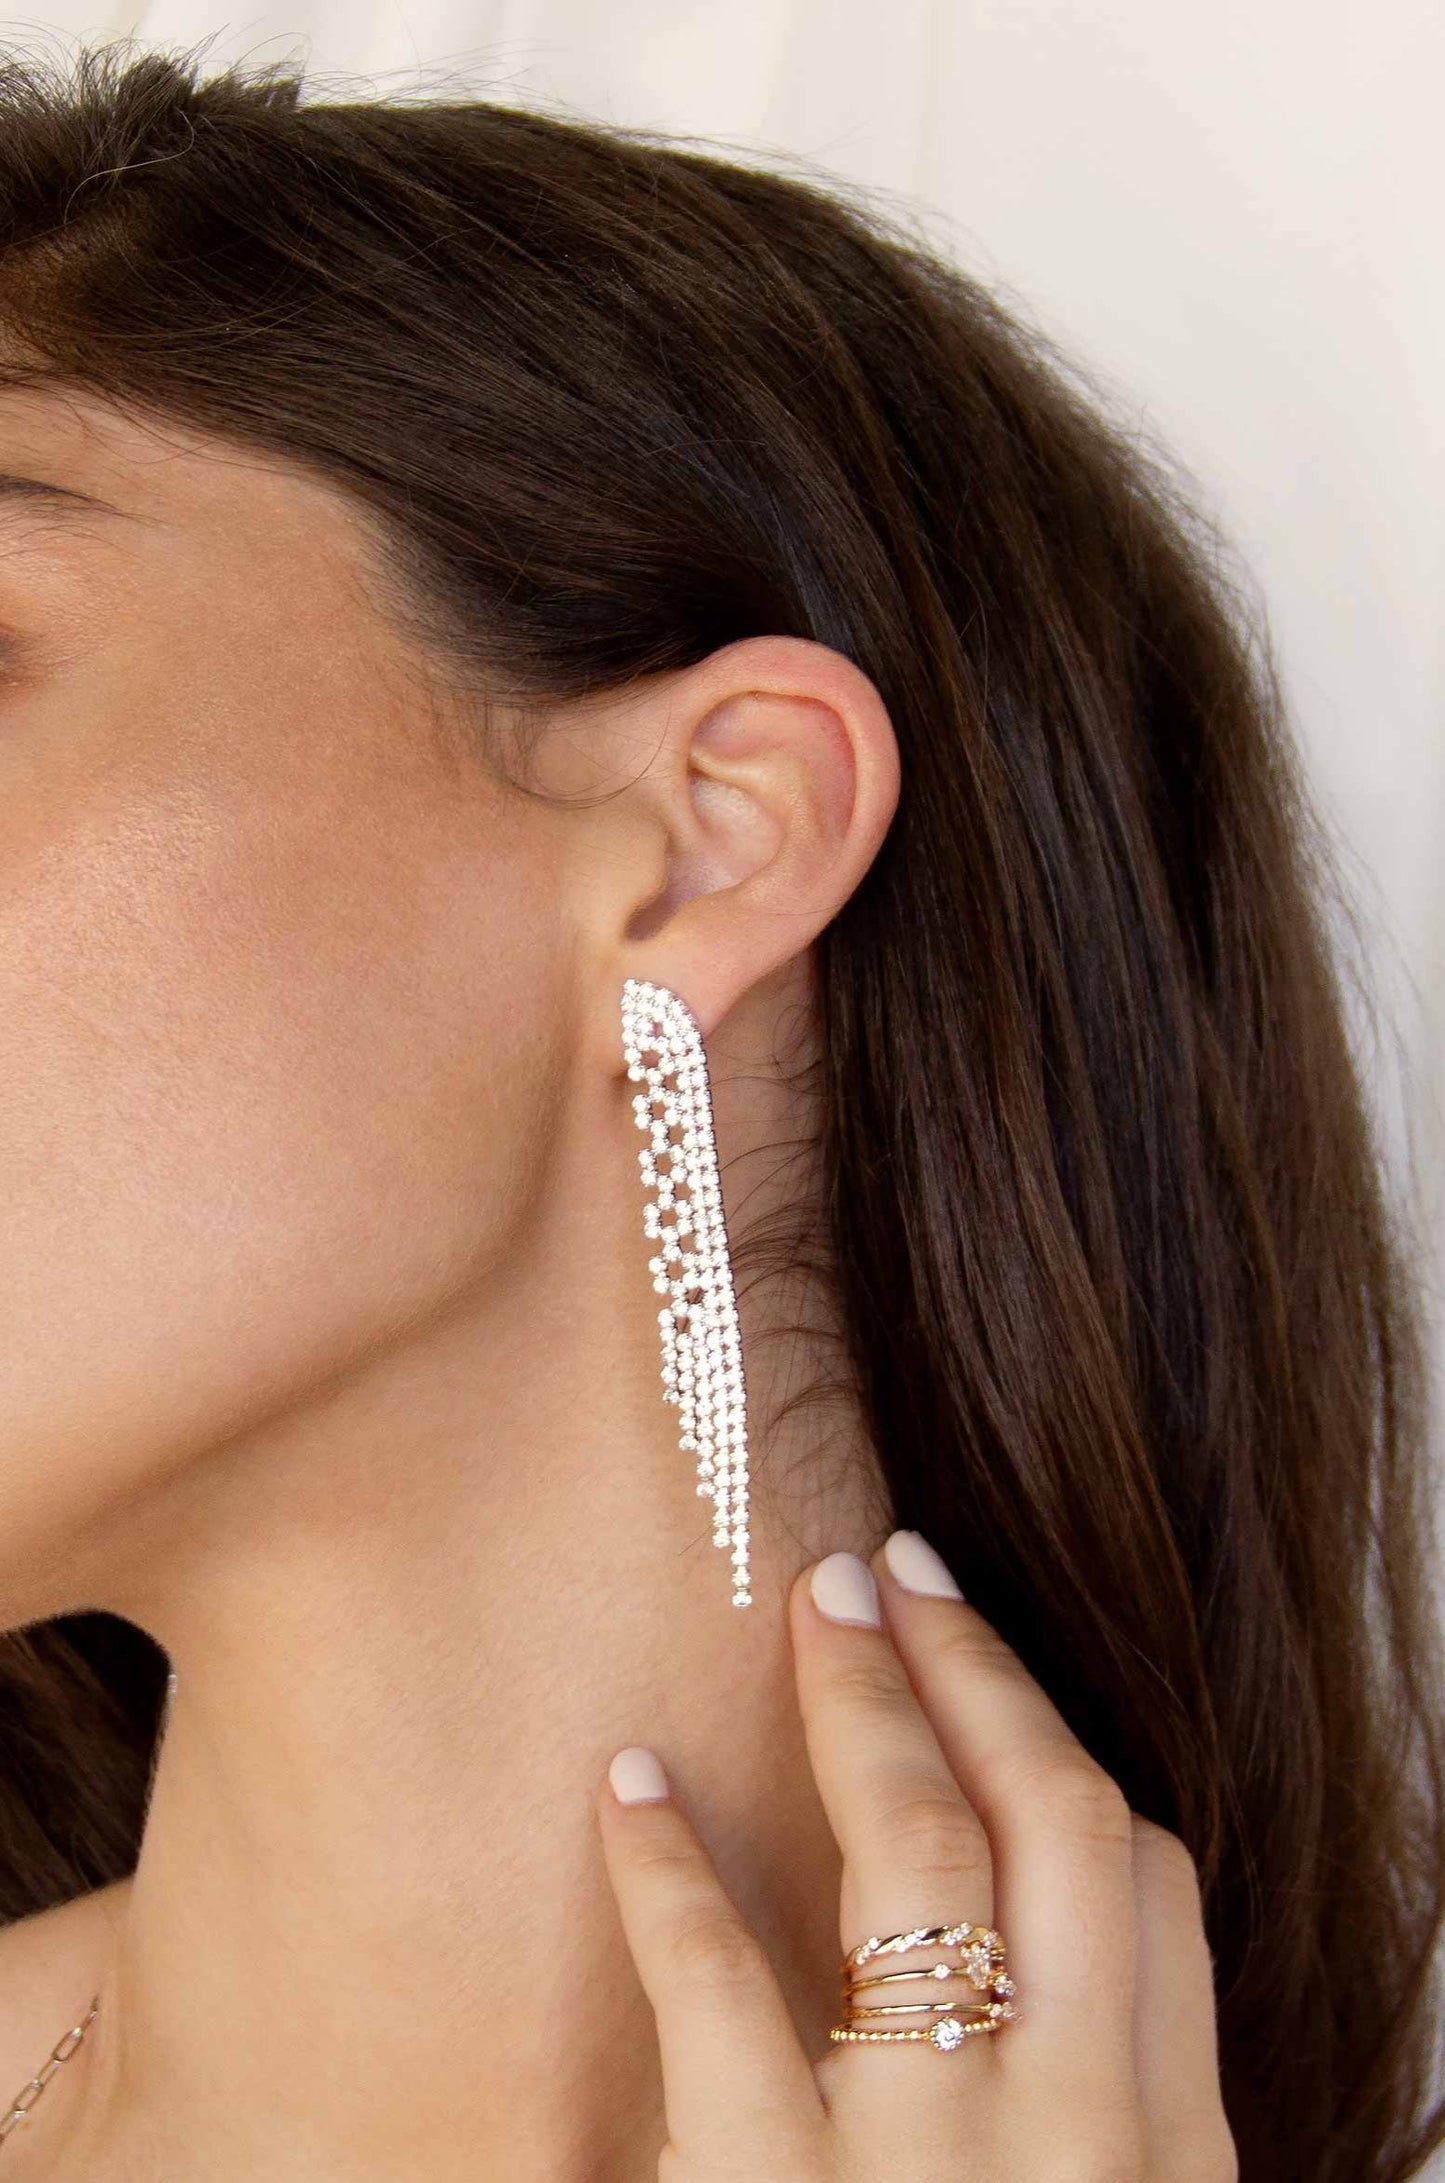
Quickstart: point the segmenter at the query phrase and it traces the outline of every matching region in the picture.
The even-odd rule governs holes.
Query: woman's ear
[[[591,899],[589,953],[606,948],[617,988],[628,975],[666,985],[685,999],[706,1036],[750,987],[808,947],[861,882],[888,830],[899,795],[899,758],[892,724],[874,683],[843,655],[809,640],[767,636],[737,641],[690,668],[659,679],[639,707],[635,692],[627,701],[628,733],[647,740],[653,756],[623,795],[591,813],[605,821],[610,808],[630,849],[607,862],[620,884]]]

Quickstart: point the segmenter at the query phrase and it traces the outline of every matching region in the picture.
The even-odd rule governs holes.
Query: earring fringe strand
[[[717,1547],[731,1550],[733,1604],[750,1605],[749,1484],[746,1397],[733,1281],[716,1157],[709,1073],[700,1030],[686,1002],[665,986],[628,978],[621,995],[623,1048],[629,1080],[645,1087],[632,1100],[635,1123],[651,1140],[638,1157],[645,1187],[644,1234],[659,1247],[649,1262],[655,1292],[669,1299],[659,1312],[663,1400],[679,1406],[680,1449],[696,1456],[697,1492],[714,1503],[713,1540]]]

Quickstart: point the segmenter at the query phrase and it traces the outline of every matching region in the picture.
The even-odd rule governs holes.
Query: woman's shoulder
[[[111,1933],[132,1882],[126,1878],[0,1926],[0,2116],[42,2066],[68,2029],[80,2022],[87,2011],[108,1958]]]

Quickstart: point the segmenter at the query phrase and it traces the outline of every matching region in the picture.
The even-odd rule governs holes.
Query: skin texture
[[[679,990],[707,1036],[729,1221],[746,1225],[801,1185],[786,1149],[811,1119],[773,1061],[803,1051],[811,942],[864,876],[896,807],[897,745],[874,687],[840,655],[797,640],[748,640],[628,697],[550,722],[539,802],[457,755],[464,710],[380,611],[364,523],[340,493],[279,463],[55,389],[0,394],[0,468],[103,497],[118,513],[7,500],[0,507],[0,1188],[8,1337],[0,1363],[0,1603],[7,1626],[80,1606],[125,1613],[164,1643],[179,1677],[135,1881],[0,1936],[0,2063],[18,2086],[100,1984],[103,2014],[5,2155],[11,2176],[129,2179],[610,2178],[652,2174],[665,2131],[654,2027],[608,1888],[592,1797],[619,1744],[656,1742],[685,1773],[727,1885],[759,1928],[815,2047],[832,2019],[839,1857],[806,1762],[785,1622],[788,1583],[816,1555],[883,1537],[870,1448],[843,1400],[767,1425],[823,1354],[826,1313],[763,1282],[740,1297],[756,1445],[753,1609],[738,1613],[658,1383],[655,1312],[616,1002],[627,974]],[[763,1339],[774,1313],[817,1335]]]
[[[966,1918],[1005,1939],[1014,2019],[942,2056],[925,2043],[831,2045],[812,2063],[760,1943],[732,1903],[669,1780],[639,1783],[635,1752],[599,1793],[599,1821],[630,1942],[657,2013],[670,2127],[658,2183],[706,2183],[731,2175],[769,2183],[1151,2183],[1236,2183],[1237,2161],[1220,2102],[1210,1962],[1194,1865],[1178,1839],[1131,1813],[1120,1791],[1084,1750],[1014,1654],[962,1599],[949,1570],[918,1533],[897,1531],[868,1566],[846,1552],[829,1556],[794,1582],[789,1615],[809,1758],[843,1854],[841,1948]],[[855,2006],[927,2011],[980,1998],[972,1985],[929,1975],[963,1952],[941,1942],[877,1954],[863,1967],[888,1983],[854,1992]],[[930,2025],[928,2013],[852,2020],[865,2028]]]
[[[1218,2109],[1207,1957],[1185,1854],[1138,1823],[963,1602],[907,1598],[877,1560],[889,1629],[829,1621],[804,1575],[823,1554],[874,1549],[889,1527],[872,1450],[845,1393],[772,1420],[832,1360],[826,1299],[761,1279],[739,1289],[755,1470],[752,1608],[739,1614],[657,1380],[658,1334],[617,999],[629,974],[681,992],[707,1037],[720,1160],[733,1240],[809,1186],[795,1150],[814,1122],[794,1072],[809,1053],[810,945],[867,872],[897,806],[898,750],[877,690],[839,654],[795,639],[750,639],[620,699],[557,712],[538,752],[545,802],[508,787],[467,743],[467,705],[385,617],[366,523],[337,491],[284,465],[70,395],[0,394],[0,469],[104,498],[108,510],[0,494],[0,1001],[0,1177],[8,1339],[0,1366],[0,1605],[7,1625],[94,1606],[130,1616],[168,1648],[177,1676],[135,1878],[0,1934],[0,2067],[18,2087],[99,1987],[100,2017],[5,2154],[7,2183],[303,2183],[618,2183],[953,2178],[971,2116],[990,2132],[969,2173],[1019,2183],[1221,2183],[1233,2169]],[[981,2051],[828,2049],[841,1945],[918,1921],[996,1915],[1015,1947],[1027,2015]],[[657,1749],[687,1798],[624,1808],[602,1784],[614,1752]]]

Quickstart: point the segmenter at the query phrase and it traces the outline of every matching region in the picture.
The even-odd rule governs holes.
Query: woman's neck
[[[753,1607],[731,1606],[727,1565],[658,1391],[654,1301],[618,1204],[573,1294],[557,1293],[557,1256],[543,1246],[455,1313],[333,1383],[309,1405],[182,1471],[106,1540],[113,1603],[161,1639],[178,1674],[138,1867],[119,1918],[65,2154],[93,2182],[193,2183],[201,2157],[208,2182],[358,2183],[405,2174],[534,2183],[628,2183],[654,2174],[663,2121],[651,2014],[627,1957],[600,1855],[591,1798],[616,1748],[641,1741],[662,1752],[739,1905],[765,1938],[814,2052],[826,2044],[838,1949],[838,1857],[807,1770],[783,1610],[795,1570],[831,1548],[872,1549],[888,1526],[871,1454],[845,1423],[829,1437],[807,1405],[776,1435],[755,1430],[789,1391],[749,1361],[755,1471]],[[799,1374],[813,1359],[796,1343],[787,1362]]]

